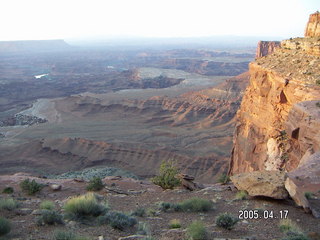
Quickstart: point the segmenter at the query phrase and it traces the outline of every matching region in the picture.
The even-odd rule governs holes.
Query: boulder
[[[319,192],[320,186],[320,151],[319,151],[305,158],[303,162],[299,166],[299,167],[292,171],[288,173],[288,177],[285,182],[285,187],[294,201],[295,201],[297,205],[303,207],[307,212],[311,212],[316,218],[320,218],[320,196]],[[316,195],[313,199],[307,199],[305,195],[306,192],[313,193]]]
[[[50,187],[51,190],[56,191],[60,191],[62,189],[62,185],[58,184],[51,184]]]
[[[195,179],[193,176],[190,176],[186,174],[178,174],[176,177],[181,180],[181,185],[185,188],[192,191],[200,189],[203,189],[204,187],[203,185],[192,181]]]
[[[278,199],[284,199],[288,197],[288,193],[284,186],[285,178],[286,176],[284,172],[276,171],[255,171],[253,172],[243,173],[232,176],[231,179],[235,186],[239,190],[243,190],[247,191],[250,196],[264,196],[273,198]]]

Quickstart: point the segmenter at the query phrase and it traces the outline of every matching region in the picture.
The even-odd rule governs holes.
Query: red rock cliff
[[[280,42],[278,41],[259,41],[258,44],[256,54],[256,58],[262,57],[267,55],[273,53],[275,49],[276,48],[280,46]]]
[[[320,14],[318,11],[315,13],[310,15],[309,19],[305,32],[305,37],[319,37],[320,35]]]
[[[319,125],[320,107],[320,61],[317,48],[309,48],[320,44],[317,38],[284,40],[279,48],[271,54],[257,59],[249,65],[250,73],[250,83],[245,93],[239,110],[237,114],[237,123],[234,138],[234,145],[229,170],[229,174],[262,170],[281,170],[292,171],[306,158],[314,153],[320,151],[320,129]]]

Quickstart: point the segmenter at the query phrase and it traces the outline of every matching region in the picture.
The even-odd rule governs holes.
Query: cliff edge
[[[282,41],[280,47],[274,49],[274,52],[256,60],[249,65],[250,76],[250,82],[247,88],[237,115],[237,123],[234,138],[234,144],[229,171],[230,175],[238,173],[260,170],[280,170],[291,171],[297,168],[304,155],[319,151],[320,130],[319,126],[320,98],[320,37],[309,37],[307,38],[298,38]],[[320,26],[319,13],[310,15],[310,20],[307,25],[307,29],[311,29],[311,26]],[[319,28],[313,27],[314,31],[308,30],[306,36],[316,36]]]
[[[282,183],[286,190],[297,205],[303,207],[307,212],[311,212],[316,218],[320,218],[320,199],[306,196],[306,193],[314,194],[318,192],[320,188],[320,84],[320,43],[319,30],[320,22],[319,13],[311,14],[307,27],[305,38],[298,38],[281,41],[280,47],[273,48],[274,43],[265,43],[265,49],[269,49],[266,56],[259,57],[253,62],[249,64],[250,81],[243,98],[240,108],[237,113],[237,122],[234,137],[234,142],[229,169],[229,175],[236,175],[231,178],[236,184],[238,174],[243,174],[247,177],[256,174],[261,175],[263,171],[280,172],[285,175],[285,182]],[[259,42],[258,49],[262,48]],[[253,184],[258,185],[259,180]]]

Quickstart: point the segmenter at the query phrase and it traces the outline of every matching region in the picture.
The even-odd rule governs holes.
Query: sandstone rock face
[[[243,173],[232,176],[231,179],[234,184],[238,190],[243,190],[247,191],[250,196],[264,196],[273,198],[278,199],[284,199],[288,197],[288,193],[285,188],[284,184],[285,178],[285,173],[278,171],[257,171],[249,173]]]
[[[288,158],[286,162],[286,167],[288,171],[294,170],[299,166],[306,162],[313,153],[320,151],[320,108],[316,105],[319,101],[305,101],[296,104],[293,106],[289,113],[285,128],[288,136],[290,140],[289,143],[290,147],[287,152]]]
[[[319,57],[309,54],[305,49],[292,49],[280,47],[275,52],[257,60],[249,64],[249,71],[251,76],[249,85],[245,93],[239,110],[237,114],[237,123],[234,136],[234,144],[230,166],[229,170],[229,174],[259,170],[278,170],[280,169],[291,170],[298,166],[301,157],[306,153],[307,147],[299,150],[299,156],[293,156],[297,154],[287,154],[296,147],[296,142],[291,132],[299,128],[298,124],[304,124],[304,129],[315,131],[318,127],[316,120],[310,121],[300,119],[306,118],[319,119],[318,114],[319,108],[315,106],[316,101],[309,104],[306,108],[301,105],[293,106],[297,103],[305,101],[320,100],[320,86],[317,84],[320,71],[320,61]],[[287,129],[288,114],[292,109],[290,124],[292,130]],[[319,145],[318,140],[315,140],[314,145]],[[312,106],[313,111],[306,110]],[[299,117],[293,117],[300,112]],[[286,131],[290,131],[289,136]],[[317,133],[311,133],[315,136]]]
[[[315,13],[310,15],[305,32],[305,37],[320,37],[320,14],[318,11]]]
[[[267,55],[273,53],[275,49],[276,48],[280,46],[280,42],[278,41],[259,41],[258,44],[256,52],[256,58],[262,57]]]

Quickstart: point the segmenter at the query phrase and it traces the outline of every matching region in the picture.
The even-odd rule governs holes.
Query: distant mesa
[[[307,24],[307,26],[305,32],[305,37],[320,37],[320,15],[319,11],[316,12],[310,15],[309,20]]]
[[[256,58],[264,57],[265,56],[270,54],[274,52],[277,47],[280,47],[281,42],[279,41],[259,41],[258,44],[256,52]]]
[[[28,40],[26,41],[0,41],[0,53],[14,53],[21,52],[25,53],[30,52],[49,52],[67,50],[71,48],[72,47],[63,40]]]

